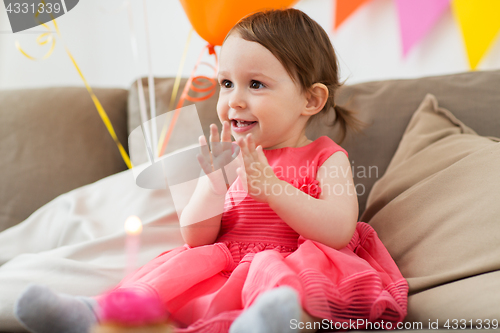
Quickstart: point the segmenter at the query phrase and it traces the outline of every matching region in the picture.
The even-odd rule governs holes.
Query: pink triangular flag
[[[403,52],[403,56],[407,55],[411,48],[425,36],[435,24],[445,11],[450,5],[450,0],[396,0],[396,4],[398,13],[402,40]]]

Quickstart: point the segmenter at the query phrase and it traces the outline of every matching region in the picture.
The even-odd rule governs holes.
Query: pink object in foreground
[[[100,311],[99,316],[100,322],[108,322],[117,323],[134,326],[166,322],[168,316],[165,308],[159,299],[155,296],[144,293],[138,293],[131,290],[120,289],[117,289],[107,294],[99,300]]]

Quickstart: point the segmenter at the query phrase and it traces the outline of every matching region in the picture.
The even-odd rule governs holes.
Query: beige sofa
[[[357,111],[361,120],[369,124],[362,135],[349,135],[341,145],[348,151],[359,200],[359,220],[368,222],[375,228],[410,285],[407,325],[421,323],[424,330],[437,322],[441,328],[451,327],[493,328],[500,318],[500,142],[500,70],[403,80],[391,80],[343,86],[338,93],[337,103]],[[43,283],[63,293],[93,295],[111,287],[122,278],[125,264],[123,222],[128,215],[139,215],[145,224],[140,264],[145,263],[159,253],[182,243],[177,223],[177,216],[168,190],[146,190],[136,186],[132,174],[123,161],[84,88],[63,87],[39,89],[0,91],[0,232],[0,261],[0,331],[23,331],[12,316],[13,301],[28,283]],[[128,148],[127,135],[140,124],[137,89],[135,83],[129,91],[121,89],[95,89],[115,128],[119,140]],[[174,79],[155,79],[158,113],[167,112]],[[217,122],[215,97],[195,104],[206,136],[209,123]],[[336,129],[314,122],[306,132],[311,140],[325,134],[337,140]],[[182,148],[182,141],[178,141],[174,148]]]

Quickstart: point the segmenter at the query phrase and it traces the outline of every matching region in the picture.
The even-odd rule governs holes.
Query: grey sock
[[[298,332],[297,328],[292,329],[292,320],[300,321],[302,313],[302,311],[296,291],[290,287],[285,286],[276,288],[264,293],[257,298],[254,303],[235,320],[230,328],[230,333],[281,333]]]
[[[78,297],[67,295],[54,293],[49,288],[38,285],[30,285],[21,295],[16,302],[14,312],[17,319],[22,324],[31,332],[36,333],[88,333],[92,325],[98,321],[94,311],[97,307],[97,302],[91,298],[83,297]]]

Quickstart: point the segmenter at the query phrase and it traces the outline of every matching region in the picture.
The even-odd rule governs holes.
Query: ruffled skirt
[[[227,242],[191,248],[187,245],[165,252],[122,281],[118,288],[131,288],[157,294],[169,312],[178,332],[227,332],[234,319],[253,303],[257,296],[273,288],[286,285],[295,289],[299,294],[302,308],[312,316],[338,322],[348,322],[363,319],[373,323],[382,321],[395,323],[403,320],[406,314],[408,285],[391,257],[372,228],[367,223],[359,222],[350,244],[339,251],[314,241],[299,238],[298,247],[294,250],[271,244],[242,244],[235,242]]]

